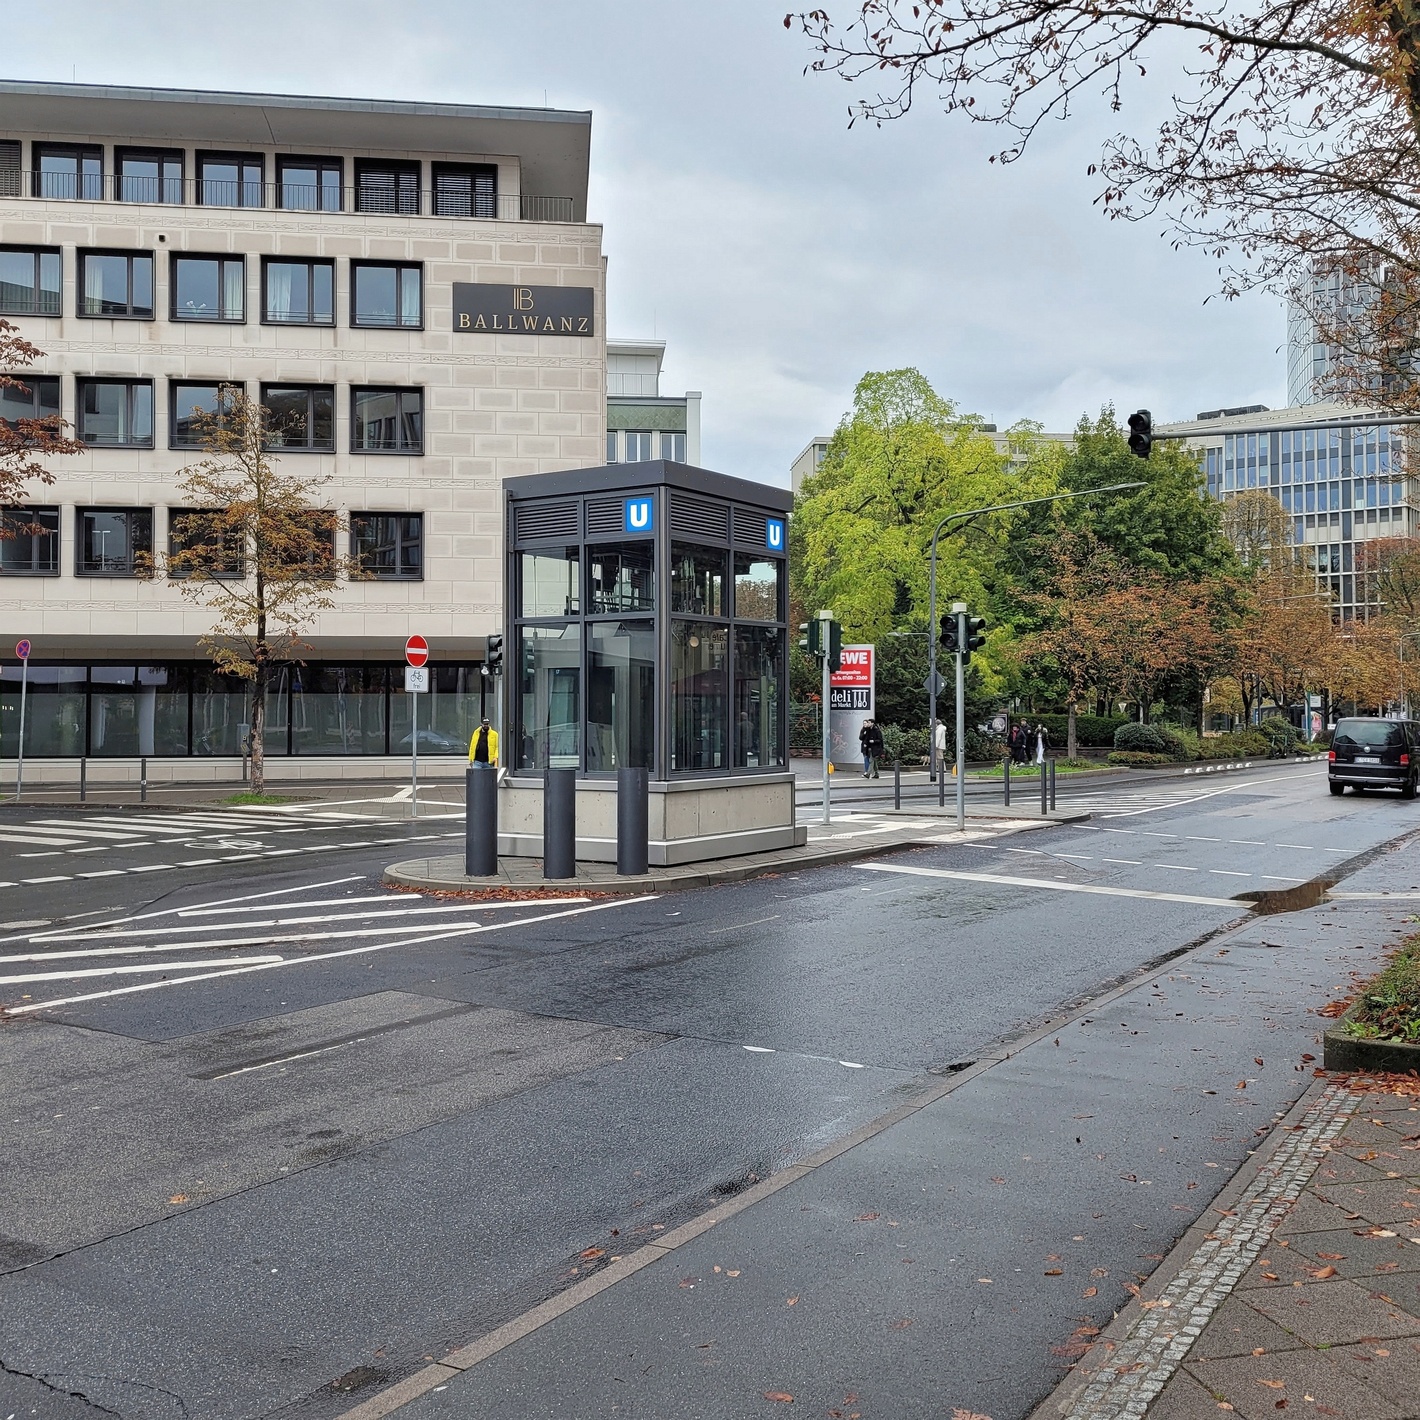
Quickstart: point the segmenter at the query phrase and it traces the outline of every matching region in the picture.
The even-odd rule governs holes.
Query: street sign
[[[405,673],[405,691],[412,693],[426,693],[429,688],[429,669],[424,667],[407,666]]]
[[[22,661],[27,661],[32,651],[32,642],[27,638],[19,640],[15,648],[16,658]]]
[[[938,672],[930,673],[923,683],[923,688],[929,696],[942,696],[946,688],[946,682],[943,676]]]
[[[405,651],[406,661],[410,667],[422,667],[426,665],[429,657],[429,647],[426,639],[419,635],[411,635],[406,642]]]

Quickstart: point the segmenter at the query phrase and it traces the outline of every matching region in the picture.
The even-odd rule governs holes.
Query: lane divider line
[[[1162,901],[1225,908],[1236,913],[1251,911],[1251,905],[1233,900],[1141,889],[1130,889],[1091,884],[1046,880],[1004,875],[987,874],[884,863],[858,863],[859,870],[885,872],[1002,886],[1023,887],[1115,897]]]

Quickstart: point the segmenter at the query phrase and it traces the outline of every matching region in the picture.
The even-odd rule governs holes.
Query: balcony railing
[[[386,216],[431,216],[436,218],[565,223],[574,222],[574,206],[571,197],[462,191],[448,188],[390,190],[353,184],[320,186],[285,182],[224,181],[196,178],[137,177],[120,174],[72,174],[0,168],[0,198],[6,198],[310,212],[337,212]]]

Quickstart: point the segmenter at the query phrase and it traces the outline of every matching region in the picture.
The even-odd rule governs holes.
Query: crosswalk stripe
[[[66,833],[82,838],[97,838],[113,840],[144,838],[151,836],[149,831],[132,829],[101,828],[71,825],[64,821],[50,820],[46,821],[32,821],[44,831],[52,831],[62,828]]]
[[[0,842],[16,843],[29,846],[52,847],[62,847],[75,846],[84,840],[76,838],[44,835],[33,833],[8,833],[0,832]]]

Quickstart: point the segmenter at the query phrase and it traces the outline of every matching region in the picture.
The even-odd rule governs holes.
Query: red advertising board
[[[846,646],[842,648],[840,670],[831,673],[830,682],[831,687],[870,687],[874,686],[873,645],[860,646]]]

